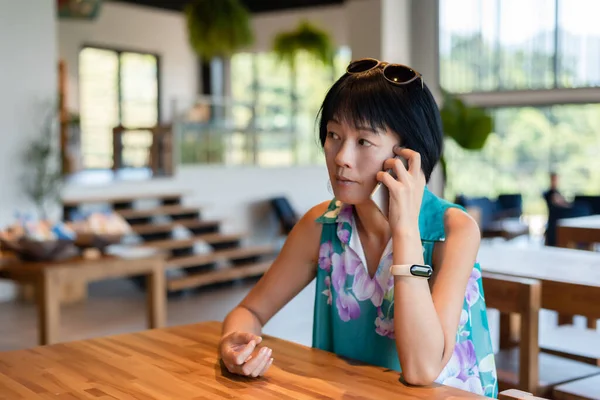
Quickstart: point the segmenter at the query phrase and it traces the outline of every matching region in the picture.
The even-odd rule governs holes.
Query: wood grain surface
[[[500,274],[526,278],[539,279],[542,285],[542,308],[556,311],[565,315],[581,315],[594,319],[600,319],[600,255],[589,251],[547,247],[543,248],[520,248],[508,245],[482,245],[479,250],[478,258],[483,271]]]
[[[118,399],[123,400],[170,399],[254,399],[258,400],[281,399],[293,400],[306,399],[456,399],[486,399],[467,392],[441,385],[429,387],[410,387],[403,383],[397,372],[344,360],[333,354],[264,335],[263,344],[273,349],[274,364],[263,378],[247,378],[229,374],[220,364],[217,357],[217,346],[220,335],[221,324],[216,321],[197,324],[152,330],[135,333],[0,353],[0,399]]]
[[[562,247],[571,247],[575,248],[578,244],[585,244],[588,250],[594,250],[594,243],[600,243],[600,215],[593,215],[591,216],[562,219],[558,220],[556,229],[557,241],[557,246]]]
[[[60,320],[61,289],[71,284],[81,284],[85,286],[88,282],[133,276],[147,276],[147,288],[146,292],[148,327],[153,328],[159,328],[164,326],[166,318],[166,303],[164,261],[165,255],[160,251],[153,249],[130,249],[125,246],[111,255],[104,255],[96,259],[86,259],[78,257],[62,261],[40,262],[23,262],[13,256],[0,256],[0,278],[33,285],[35,293],[38,317],[39,339],[39,344],[44,345],[59,342]]]

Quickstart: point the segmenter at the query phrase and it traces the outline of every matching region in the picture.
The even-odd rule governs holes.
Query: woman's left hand
[[[393,158],[387,159],[384,163],[384,171],[380,171],[377,176],[378,180],[385,184],[389,191],[390,195],[388,219],[393,235],[402,234],[418,234],[419,230],[418,220],[426,181],[425,176],[421,168],[421,157],[419,153],[409,149],[396,146],[394,149],[394,153],[408,161],[408,171],[405,167],[401,159]],[[392,169],[397,178],[386,172],[388,169]]]

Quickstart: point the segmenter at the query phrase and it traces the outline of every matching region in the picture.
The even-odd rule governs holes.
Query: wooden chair
[[[498,398],[500,400],[547,400],[540,397],[537,397],[530,393],[515,389],[509,389],[499,393]]]
[[[542,294],[540,281],[535,280],[487,273],[483,272],[484,294],[488,308],[497,309],[501,314],[508,315],[512,314],[520,316],[520,326],[518,330],[518,343],[517,347],[502,349],[495,356],[500,391],[515,388],[529,392],[537,396],[551,396],[553,387],[571,381],[595,375],[600,373],[600,368],[572,360],[539,352],[538,329],[539,312]],[[501,318],[501,325],[508,319]]]
[[[593,365],[600,366],[600,333],[596,329],[596,320],[600,319],[600,304],[593,288],[575,284],[553,288],[546,283],[544,287],[549,287],[548,293],[543,294],[545,304],[551,304],[551,308],[559,313],[559,326],[545,329],[540,335],[540,348],[543,352],[587,363]],[[587,318],[588,329],[563,324],[560,322],[572,321],[573,317],[568,312],[575,307],[571,306],[574,302],[585,305],[578,314]]]
[[[500,390],[517,387],[528,392],[537,393],[539,377],[538,355],[539,351],[538,342],[538,324],[541,299],[541,283],[536,280],[499,275],[487,273],[483,273],[483,286],[487,307],[496,309],[501,313],[507,314],[514,313],[521,316],[520,333],[520,345],[518,357],[518,372],[516,376],[512,372],[502,371],[502,365],[498,365],[498,354],[496,358]]]
[[[116,172],[123,167],[123,158],[122,160],[123,146],[122,140],[123,134],[129,131],[146,131],[152,134],[152,142],[148,150],[148,167],[151,169],[153,176],[171,176],[173,173],[173,137],[171,124],[159,125],[151,127],[126,128],[121,125],[113,128],[113,172]]]
[[[163,176],[172,176],[174,167],[173,146],[173,128],[171,124],[164,125],[158,125],[152,128],[153,139],[150,156],[150,165],[154,176],[160,175]]]
[[[578,380],[555,387],[553,393],[553,397],[557,400],[596,400],[600,399],[600,375],[595,376],[579,380]]]

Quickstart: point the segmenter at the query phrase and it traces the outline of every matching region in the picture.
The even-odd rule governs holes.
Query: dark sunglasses
[[[422,87],[424,86],[422,75],[414,69],[402,64],[392,64],[384,62],[371,58],[363,58],[350,62],[346,70],[347,74],[354,74],[363,73],[384,65],[382,72],[385,79],[391,83],[397,85],[403,85],[408,84],[420,78]]]

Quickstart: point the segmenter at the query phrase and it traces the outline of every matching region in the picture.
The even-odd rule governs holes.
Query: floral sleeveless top
[[[356,230],[352,206],[333,199],[326,212],[316,221],[323,225],[319,255],[313,331],[313,347],[336,353],[341,356],[394,370],[401,371],[396,349],[393,319],[394,311],[394,280],[389,271],[392,262],[392,244],[390,240],[381,258],[375,276],[371,279],[367,270],[365,258],[358,234],[353,234]],[[435,382],[485,396],[496,398],[498,391],[496,371],[489,329],[479,263],[475,263],[467,286],[453,355]],[[419,219],[419,223],[425,263],[432,266],[432,255],[435,242],[445,240],[444,213],[450,207],[460,207],[439,198],[425,188]]]

